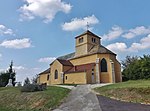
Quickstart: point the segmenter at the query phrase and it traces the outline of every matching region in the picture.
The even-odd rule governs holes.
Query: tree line
[[[150,79],[150,55],[143,55],[143,57],[133,56],[134,57],[128,56],[127,55],[124,61],[122,61],[122,70],[123,68],[122,73],[123,77],[123,81],[130,80],[146,79]]]

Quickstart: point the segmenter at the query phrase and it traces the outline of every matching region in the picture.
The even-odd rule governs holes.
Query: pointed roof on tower
[[[90,35],[101,39],[99,36],[95,34],[88,30],[83,33],[75,37],[76,38],[80,37],[84,35]]]

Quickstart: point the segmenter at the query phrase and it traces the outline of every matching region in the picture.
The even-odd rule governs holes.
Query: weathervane
[[[87,21],[87,26],[86,24],[87,30],[89,29],[89,25]]]

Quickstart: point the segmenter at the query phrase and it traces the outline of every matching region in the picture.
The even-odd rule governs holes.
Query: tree
[[[127,68],[130,64],[137,60],[138,60],[139,57],[137,56],[132,56],[134,57],[128,56],[127,55],[124,61],[121,61],[122,67],[123,69]]]
[[[24,81],[24,86],[30,84],[31,84],[29,78],[27,77]]]
[[[0,75],[0,87],[5,87],[7,84],[10,76],[9,73],[5,72],[1,72]]]
[[[15,86],[15,82],[16,78],[15,77],[16,73],[14,69],[13,71],[13,62],[12,60],[9,68],[6,72],[1,72],[0,75],[0,87],[3,87],[7,85],[8,84],[8,80],[11,79],[12,79],[12,83],[14,87]]]
[[[149,79],[150,77],[150,55],[142,55],[144,56],[139,58],[135,57],[132,58],[128,56],[124,62],[122,62],[123,67],[122,76],[123,74],[123,78],[124,82],[126,80],[130,80],[145,79]]]
[[[38,75],[37,75],[31,79],[32,84],[37,84]]]
[[[16,74],[14,69],[13,71],[13,62],[12,60],[9,68],[7,72],[8,72],[10,76],[9,79],[12,79],[12,83],[14,87],[16,83],[15,81],[16,79]]]

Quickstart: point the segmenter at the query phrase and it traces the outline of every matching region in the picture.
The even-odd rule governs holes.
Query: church
[[[114,83],[121,82],[122,80],[121,69],[121,65],[116,58],[117,55],[102,45],[101,44],[101,39],[99,36],[88,30],[83,33],[75,37],[75,52],[59,57],[51,63],[49,68],[46,70],[40,73],[38,77],[38,82],[39,84],[46,83],[47,85],[56,84],[86,84],[105,83]]]

